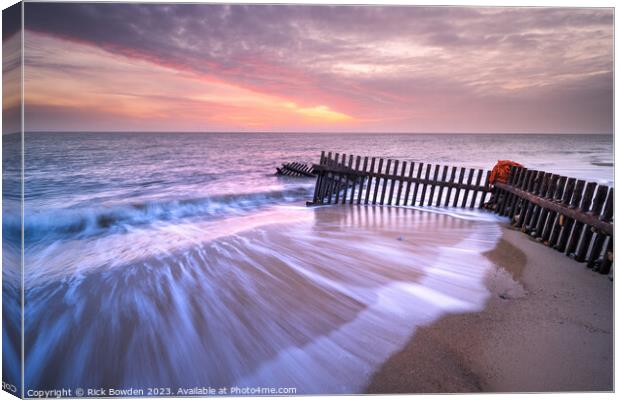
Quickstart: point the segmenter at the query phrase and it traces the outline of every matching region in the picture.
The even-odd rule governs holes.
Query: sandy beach
[[[501,241],[497,247],[485,255],[497,266],[487,278],[486,284],[492,295],[482,312],[447,315],[430,325],[418,329],[405,347],[390,358],[373,377],[366,389],[366,393],[439,393],[474,392],[613,391],[613,284],[608,277],[590,271],[585,266],[528,238],[521,233],[503,225]]]

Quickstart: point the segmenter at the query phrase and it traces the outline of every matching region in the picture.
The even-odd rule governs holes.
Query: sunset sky
[[[613,11],[609,9],[489,8],[442,7],[318,6],[99,4],[55,4],[25,3],[25,93],[27,130],[289,131],[384,132],[525,132],[612,133]]]

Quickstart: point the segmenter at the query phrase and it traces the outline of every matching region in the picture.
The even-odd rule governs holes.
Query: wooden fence
[[[513,225],[549,246],[568,255],[581,262],[587,262],[587,266],[605,274],[609,272],[613,259],[613,188],[598,184],[541,171],[513,167],[507,183],[495,183],[494,188],[494,199],[492,209],[498,214],[509,217]]]
[[[339,203],[422,206],[480,207],[486,202],[489,192],[488,181],[489,171],[469,169],[372,157],[365,157],[335,153],[336,154],[322,152],[320,163],[313,166],[313,171],[318,175],[312,202],[308,205],[335,204]]]
[[[281,175],[299,177],[315,177],[316,175],[314,172],[312,167],[303,163],[293,162],[291,163],[285,163],[280,167],[275,169],[277,170],[276,174]]]
[[[486,207],[503,216],[509,217],[512,225],[548,246],[562,252],[580,262],[586,262],[588,267],[605,274],[609,272],[613,262],[613,188],[595,183],[541,171],[518,167],[512,167],[507,183],[496,182],[491,189],[488,183],[490,172],[486,171],[380,158],[321,152],[320,163],[312,166],[312,171],[317,177],[313,199],[308,205],[337,204],[368,204],[414,206]]]

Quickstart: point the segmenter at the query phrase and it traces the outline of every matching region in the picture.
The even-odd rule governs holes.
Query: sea
[[[614,186],[612,135],[237,133],[51,132],[24,134],[24,323],[25,389],[86,388],[139,389],[146,395],[188,395],[206,389],[246,390],[248,394],[330,394],[363,392],[376,369],[410,340],[417,327],[427,325],[448,313],[481,311],[489,296],[483,279],[494,267],[483,255],[494,248],[501,236],[501,218],[484,211],[447,208],[335,206],[305,207],[312,196],[315,179],[275,176],[276,167],[286,162],[318,163],[322,151],[490,170],[498,160],[513,160],[528,167]],[[5,326],[19,329],[20,304],[10,299],[20,293],[19,248],[21,240],[19,135],[3,135],[3,291]],[[3,364],[18,378],[19,335],[5,331]]]

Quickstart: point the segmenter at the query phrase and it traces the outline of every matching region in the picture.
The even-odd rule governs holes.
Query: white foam
[[[427,275],[418,283],[393,282],[374,290],[374,296],[355,296],[359,299],[376,297],[376,301],[354,319],[328,335],[320,337],[303,347],[291,347],[279,352],[276,358],[262,364],[256,372],[239,380],[235,384],[240,387],[270,386],[297,388],[297,393],[358,393],[364,389],[372,375],[387,358],[406,344],[417,327],[429,324],[450,313],[481,311],[490,295],[482,281],[493,266],[482,256],[482,252],[492,249],[499,239],[501,233],[497,225],[485,224],[485,232],[473,231],[454,247],[441,249],[439,255],[429,267],[424,269]],[[463,260],[462,252],[470,253],[470,258]],[[331,282],[330,287],[342,286]],[[452,285],[458,286],[459,290],[453,290]],[[463,274],[463,269],[467,269],[469,273]]]

